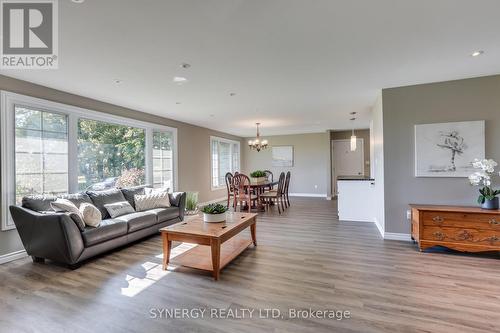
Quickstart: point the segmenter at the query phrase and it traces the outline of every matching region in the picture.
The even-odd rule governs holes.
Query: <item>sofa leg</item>
[[[74,264],[68,264],[67,267],[72,270],[75,270],[81,267],[81,263],[76,263]]]
[[[33,263],[44,263],[45,261],[45,259],[40,257],[32,256],[31,256]]]

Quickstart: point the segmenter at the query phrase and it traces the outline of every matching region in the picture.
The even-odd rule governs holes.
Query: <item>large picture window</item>
[[[212,189],[218,189],[225,186],[225,176],[227,172],[235,173],[235,171],[239,171],[240,165],[240,142],[216,137],[211,137],[211,169]]]
[[[15,188],[16,204],[20,203],[23,196],[33,193],[42,194],[56,194],[67,193],[68,189],[68,133],[67,116],[20,106],[15,106]]]
[[[145,160],[146,138],[144,129],[112,124],[105,122],[86,119],[79,119],[77,144],[78,150],[78,184],[79,190],[100,190],[117,187],[130,187],[145,184]]]
[[[173,152],[172,148],[173,138],[171,132],[153,131],[153,187],[164,187],[173,188]]]
[[[176,171],[177,129],[111,115],[3,91],[1,95],[0,132],[1,156],[1,177],[2,203],[1,210],[2,230],[13,229],[14,225],[9,213],[8,205],[21,204],[22,197],[29,195],[56,195],[88,190],[102,190],[110,188],[129,187],[144,184],[151,184],[156,187],[168,187],[172,191],[177,190]]]

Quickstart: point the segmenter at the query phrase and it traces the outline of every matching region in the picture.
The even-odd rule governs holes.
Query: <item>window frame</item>
[[[214,174],[213,173],[214,170],[213,165],[214,161],[213,154],[213,145],[214,141],[220,142],[229,143],[231,148],[231,162],[230,160],[232,172],[237,171],[241,168],[241,143],[240,141],[214,136],[210,136],[210,187],[212,191],[217,191],[225,188],[227,185],[223,184],[217,187],[213,185]],[[239,153],[238,154],[238,162],[236,168],[232,165],[234,161],[233,152],[233,145],[237,145]]]
[[[0,94],[0,128],[1,188],[1,230],[8,230],[16,228],[11,218],[8,207],[15,203],[15,105],[42,111],[67,115],[68,119],[68,193],[78,193],[78,149],[77,145],[78,129],[78,120],[81,118],[144,129],[146,142],[145,161],[145,173],[146,185],[153,182],[153,131],[172,132],[173,184],[172,192],[178,188],[178,128],[141,121],[130,118],[87,109],[24,95],[2,90]]]

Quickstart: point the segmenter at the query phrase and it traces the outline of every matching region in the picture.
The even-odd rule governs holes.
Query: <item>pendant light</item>
[[[356,119],[357,118],[353,117],[349,120],[351,120],[353,124],[352,129],[352,133],[350,143],[350,150],[352,151],[356,151],[357,147],[357,138],[354,131],[354,122]],[[354,115],[356,114],[356,112],[352,112],[349,114]]]

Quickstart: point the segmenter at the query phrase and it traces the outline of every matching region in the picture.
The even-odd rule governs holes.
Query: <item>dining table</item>
[[[264,206],[261,201],[260,196],[265,190],[267,188],[271,189],[278,184],[278,181],[269,181],[269,180],[257,182],[251,180],[248,186],[250,192],[255,194],[256,196],[257,194],[257,207],[253,207],[251,208],[256,208],[261,211],[264,211]]]

